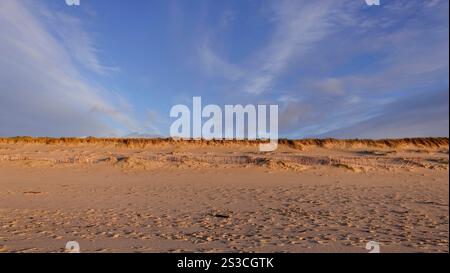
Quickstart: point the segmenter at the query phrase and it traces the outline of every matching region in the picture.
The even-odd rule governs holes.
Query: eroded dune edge
[[[138,145],[144,146],[147,145],[160,145],[178,143],[176,144],[213,145],[227,145],[231,144],[248,145],[254,145],[266,142],[258,140],[190,140],[167,138],[97,138],[93,137],[79,138],[72,138],[64,137],[60,138],[19,136],[19,137],[0,138],[0,143],[8,144],[13,143],[56,144],[108,144],[123,145],[128,147]],[[335,139],[331,138],[319,139],[300,139],[296,140],[286,139],[281,139],[277,142],[282,145],[287,145],[293,148],[301,149],[305,147],[313,146],[326,147],[344,147],[348,148],[357,147],[375,147],[384,148],[388,147],[393,148],[405,146],[414,146],[419,147],[432,148],[448,146],[449,138],[439,137],[434,138],[410,138],[388,139]]]
[[[281,140],[277,150],[269,153],[258,152],[258,141],[195,141],[162,139],[36,138],[19,137],[0,139],[0,252],[63,252],[66,241],[74,240],[80,243],[82,252],[366,252],[365,245],[369,240],[379,242],[382,252],[449,252],[449,219],[448,138],[429,138],[382,140]]]
[[[121,167],[123,169],[150,169],[167,167],[188,168],[248,167],[253,166],[265,167],[273,169],[286,169],[300,171],[313,166],[325,166],[342,168],[357,172],[365,172],[376,169],[392,170],[398,168],[409,169],[416,168],[439,169],[448,170],[448,138],[423,138],[372,140],[345,140],[329,139],[279,140],[279,147],[276,151],[268,153],[262,153],[257,150],[260,141],[188,140],[160,139],[126,139],[104,138],[43,138],[18,137],[0,139],[0,162],[21,162],[31,166],[46,165],[50,166],[74,164],[104,164]]]

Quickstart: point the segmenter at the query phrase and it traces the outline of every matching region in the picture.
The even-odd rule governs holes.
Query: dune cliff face
[[[306,139],[302,140],[280,140],[279,146],[276,151],[268,153],[259,152],[257,148],[260,141],[234,141],[214,140],[210,141],[198,140],[148,139],[86,138],[42,138],[16,137],[0,139],[0,162],[11,162],[22,163],[32,166],[72,166],[69,164],[84,164],[114,166],[124,169],[193,168],[250,167],[254,166],[278,170],[302,171],[309,168],[320,167],[335,167],[357,172],[366,172],[376,170],[412,169],[417,168],[448,170],[448,138],[426,138],[404,139],[369,140]]]
[[[99,164],[107,164],[111,166],[119,166],[124,169],[150,169],[166,167],[188,168],[219,167],[246,167],[253,166],[301,171],[308,168],[317,166],[338,167],[357,172],[364,172],[376,169],[420,168],[439,169],[448,169],[448,138],[414,138],[373,140],[369,139],[350,139],[346,140],[332,139],[304,139],[298,140],[280,139],[277,150],[268,153],[261,152],[256,148],[265,141],[253,140],[194,140],[151,138],[83,138],[13,137],[11,138],[0,138],[0,161],[15,161],[24,162],[30,165],[46,164],[51,166],[72,163]]]
[[[93,137],[81,138],[60,138],[38,137],[28,137],[18,137],[0,138],[0,143],[25,143],[48,144],[110,144],[130,146],[136,146],[173,144],[194,145],[227,145],[234,144],[245,145],[255,145],[266,142],[258,140],[189,140],[166,138],[97,138]],[[449,145],[449,138],[439,137],[431,138],[412,138],[390,139],[334,139],[330,138],[324,139],[301,139],[297,140],[285,139],[281,139],[278,141],[280,145],[285,145],[294,148],[300,148],[312,146],[334,148],[332,147],[343,148],[364,147],[393,148],[409,146],[415,146],[425,148],[435,148],[444,147]]]

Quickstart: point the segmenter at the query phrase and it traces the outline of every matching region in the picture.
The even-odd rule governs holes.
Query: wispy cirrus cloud
[[[425,99],[430,92],[448,92],[448,0],[418,1],[384,1],[381,6],[369,7],[362,1],[300,1],[234,1],[197,3],[139,1],[132,3],[93,1],[74,9],[50,1],[2,0],[0,6],[0,134],[78,135],[138,132],[166,133],[171,121],[162,119],[172,104],[182,102],[190,105],[192,96],[203,95],[205,103],[232,104],[278,103],[280,107],[280,132],[283,137],[332,136],[344,128],[365,128],[364,123],[384,124],[382,133],[392,136],[411,136],[426,132],[431,135],[440,135],[442,126],[448,129],[448,104],[439,104],[434,113],[432,102],[420,107],[420,112],[435,119],[427,121],[407,109],[403,102],[413,95],[416,100]],[[407,124],[417,124],[401,129],[399,120]],[[396,107],[403,109],[407,115],[389,109]],[[116,18],[125,18],[126,27],[120,22]],[[130,13],[123,14],[124,4]],[[139,122],[133,117],[141,114]],[[118,94],[126,95],[128,102]],[[127,90],[115,93],[110,90]]]
[[[137,124],[129,113],[120,109],[114,94],[84,79],[71,55],[71,49],[64,46],[73,42],[63,39],[68,37],[63,35],[61,40],[49,29],[43,17],[39,16],[33,8],[35,3],[25,1],[1,0],[0,6],[0,135],[39,135],[72,136],[120,134],[137,128]],[[77,40],[77,43],[87,55],[74,53],[78,58],[91,69],[104,72],[94,51],[90,47],[89,38],[75,21],[66,20],[63,26],[69,26],[74,23],[73,27],[78,33],[84,33],[85,39]]]
[[[203,65],[207,66],[209,72],[213,72],[237,83],[236,88],[249,94],[258,95],[271,90],[280,76],[285,72],[294,61],[308,52],[315,44],[325,37],[329,30],[330,24],[329,15],[335,11],[332,10],[333,6],[331,1],[326,0],[321,2],[301,1],[279,1],[271,4],[267,13],[267,20],[274,25],[274,30],[268,43],[239,63],[231,63],[217,53],[211,45],[211,42],[203,43],[199,50],[200,59]],[[211,31],[206,31],[206,33],[216,33]],[[205,39],[209,41],[211,37]]]
[[[92,37],[92,33],[88,33],[84,28],[84,22],[79,18],[60,12],[51,12],[48,10],[41,8],[42,14],[45,15],[47,22],[46,26],[54,31],[64,44],[62,45],[67,48],[67,52],[80,64],[92,72],[102,75],[110,75],[121,70],[117,67],[103,64],[99,59],[99,55],[100,51],[93,38]]]
[[[251,94],[260,94],[267,91],[270,91],[278,77],[287,69],[292,62],[307,53],[314,45],[325,37],[329,31],[330,23],[329,18],[330,14],[334,12],[330,1],[320,1],[316,2],[306,1],[282,1],[274,3],[271,20],[275,25],[274,33],[269,44],[258,53],[256,58],[259,60],[256,71],[251,73],[249,80],[243,85],[243,90]]]
[[[202,69],[211,75],[216,75],[219,73],[220,75],[228,80],[235,81],[243,78],[246,72],[238,66],[225,61],[223,57],[219,56],[218,52],[214,52],[210,44],[212,43],[208,40],[206,38],[202,45],[198,46],[198,52],[202,65]]]
[[[404,1],[384,2],[380,7],[369,7],[362,1],[291,1],[263,2],[264,16],[271,26],[266,43],[237,61],[231,62],[221,52],[224,45],[218,40],[204,51],[214,57],[216,65],[210,70],[221,76],[232,73],[235,77],[225,77],[224,85],[237,96],[245,94],[259,101],[272,101],[280,104],[280,130],[285,136],[294,137],[322,135],[369,121],[385,119],[386,126],[391,132],[384,131],[385,135],[398,136],[416,135],[420,135],[420,129],[432,135],[439,135],[444,131],[437,124],[448,128],[446,107],[438,107],[442,113],[428,122],[412,114],[401,119],[406,123],[418,122],[417,126],[410,126],[411,130],[404,130],[399,126],[387,126],[398,119],[384,114],[400,115],[399,111],[389,111],[391,105],[400,105],[412,95],[417,99],[434,90],[448,90],[448,1],[437,0],[433,1]],[[214,38],[220,30],[207,32]],[[423,107],[433,107],[431,103]]]
[[[351,138],[395,138],[407,136],[412,137],[448,136],[449,118],[449,108],[448,106],[449,94],[448,90],[433,90],[426,93],[418,92],[410,95],[402,100],[398,100],[385,104],[377,115],[355,123],[347,127],[343,127],[329,131],[319,136],[326,137]]]

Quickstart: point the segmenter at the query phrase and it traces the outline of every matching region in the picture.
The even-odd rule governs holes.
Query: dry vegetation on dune
[[[382,252],[448,252],[449,187],[448,182],[449,159],[447,138],[430,138],[367,140],[308,139],[298,140],[282,139],[276,152],[264,153],[258,151],[258,141],[252,141],[92,138],[48,138],[15,137],[0,139],[0,252],[61,252],[69,239],[80,243],[83,252],[349,252],[364,252],[366,243],[373,240],[380,243]]]
[[[152,169],[165,167],[172,168],[195,168],[250,167],[254,166],[263,167],[275,170],[287,170],[302,171],[309,167],[330,166],[357,172],[379,169],[385,170],[422,168],[431,169],[448,170],[448,138],[416,138],[371,140],[367,139],[351,139],[347,140],[329,139],[307,139],[295,140],[283,139],[279,140],[279,149],[269,153],[257,153],[258,145],[263,141],[253,140],[194,140],[165,138],[98,138],[90,137],[84,138],[13,137],[9,138],[0,138],[0,162],[20,162],[33,166],[39,166],[45,164],[52,166],[77,163],[88,164],[104,163],[126,169]]]
[[[329,138],[325,139],[311,139],[291,140],[283,139],[279,141],[279,143],[288,145],[292,147],[313,146],[328,148],[337,147],[349,148],[354,147],[365,147],[388,148],[394,148],[404,146],[414,146],[426,148],[439,148],[444,147],[449,145],[449,139],[441,137],[437,138],[428,138],[412,138],[390,139],[379,139],[375,140],[371,139],[343,139],[345,140]]]
[[[253,145],[266,142],[262,140],[202,140],[163,138],[100,138],[92,137],[80,138],[64,137],[60,138],[40,137],[19,136],[13,137],[0,138],[0,144],[24,143],[35,144],[98,144],[115,145],[123,147],[144,147],[148,145],[171,144],[180,144],[208,146],[217,146],[230,144]],[[360,148],[364,147],[379,148],[395,148],[407,146],[414,146],[422,148],[448,148],[449,142],[449,138],[439,137],[431,137],[429,138],[412,138],[390,139],[335,139],[331,138],[321,139],[299,139],[295,140],[287,139],[281,139],[278,141],[280,145],[285,145],[291,148],[302,150],[303,148],[310,147],[335,148]]]

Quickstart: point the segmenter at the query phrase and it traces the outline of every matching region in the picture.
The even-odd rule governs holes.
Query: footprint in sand
[[[43,194],[43,192],[37,191],[26,191],[22,193],[25,195],[39,195]]]

